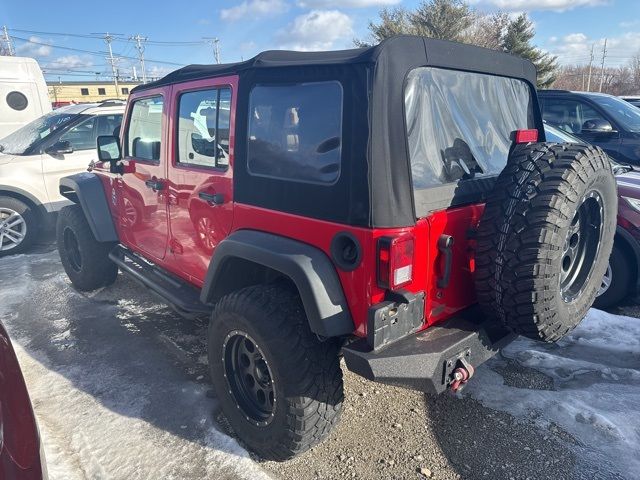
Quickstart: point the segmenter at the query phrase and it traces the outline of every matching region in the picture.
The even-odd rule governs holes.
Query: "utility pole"
[[[591,91],[590,90],[591,79],[592,69],[592,65],[594,58],[594,45],[596,44],[592,44],[589,66],[588,76],[587,87],[587,92]]]
[[[110,63],[112,72],[112,76],[116,92],[116,98],[119,98],[120,94],[119,90],[118,79],[119,73],[117,67],[117,59],[113,55],[112,46],[112,42],[116,36],[121,36],[121,34],[111,34],[107,32],[103,34],[95,34],[97,35],[101,35],[107,45],[108,49],[108,57],[105,59]]]
[[[215,62],[218,64],[220,64],[219,39],[216,37],[203,37],[203,39],[213,47],[213,51]]]
[[[136,48],[138,52],[138,56],[141,68],[142,75],[142,79],[143,83],[147,83],[146,70],[145,68],[144,53],[145,48],[143,44],[147,39],[147,37],[142,37],[139,33],[134,36],[130,36],[130,40],[136,40]]]
[[[10,35],[9,37],[7,26],[5,25],[2,30],[3,30],[3,35],[7,50],[9,56],[13,56],[15,53],[13,47],[12,41]]]
[[[603,92],[602,91],[604,76],[604,66],[605,62],[606,54],[607,39],[605,37],[605,40],[602,53],[601,74],[599,90],[599,92]]]

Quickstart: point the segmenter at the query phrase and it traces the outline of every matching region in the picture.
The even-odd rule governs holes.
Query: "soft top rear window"
[[[506,164],[514,130],[535,128],[532,92],[530,87],[525,81],[492,75],[427,67],[422,67],[413,70],[409,73],[405,90],[405,114],[414,189],[423,189],[471,179],[498,175]]]

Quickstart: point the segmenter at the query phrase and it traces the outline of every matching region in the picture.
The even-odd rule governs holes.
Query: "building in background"
[[[57,82],[47,82],[51,104],[55,107],[76,103],[99,102],[110,99],[117,99],[126,100],[131,90],[142,82],[128,81],[122,81],[118,82],[118,91],[112,81],[61,81]]]

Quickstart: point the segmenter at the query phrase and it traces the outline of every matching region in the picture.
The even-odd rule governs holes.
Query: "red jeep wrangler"
[[[60,192],[76,203],[60,213],[56,237],[63,266],[77,290],[93,290],[113,283],[119,269],[160,296],[184,317],[209,316],[208,351],[211,377],[227,419],[239,438],[262,457],[283,460],[303,452],[326,437],[340,415],[343,399],[340,355],[349,369],[369,379],[435,393],[461,388],[477,367],[518,334],[546,341],[558,340],[581,320],[594,300],[611,252],[617,209],[616,186],[607,157],[598,148],[546,142],[535,89],[536,71],[528,61],[482,48],[403,35],[371,48],[313,53],[270,51],[238,64],[184,67],[157,81],[132,90],[120,136],[98,138],[99,161],[87,172],[62,179]]]

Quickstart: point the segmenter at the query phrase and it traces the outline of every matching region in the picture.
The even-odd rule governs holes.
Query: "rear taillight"
[[[378,283],[381,288],[395,290],[410,283],[413,278],[414,248],[414,238],[411,234],[395,237],[383,237],[378,240]]]
[[[523,129],[515,131],[515,143],[518,144],[529,143],[538,141],[538,133],[539,133],[537,129]]]

